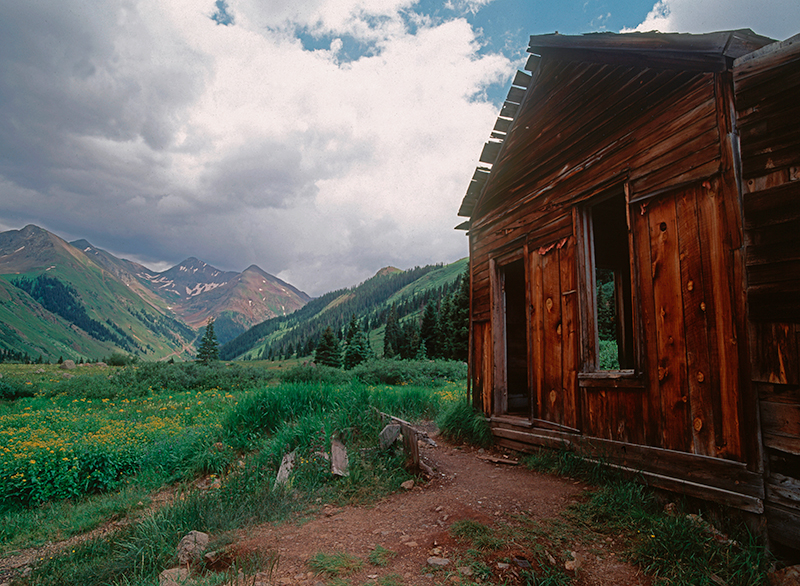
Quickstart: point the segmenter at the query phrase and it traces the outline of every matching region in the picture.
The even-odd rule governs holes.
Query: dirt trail
[[[257,527],[241,533],[237,549],[241,551],[274,550],[281,556],[270,584],[312,585],[325,584],[324,580],[310,572],[307,562],[317,552],[347,552],[365,561],[363,569],[346,579],[352,584],[374,583],[390,574],[400,575],[404,585],[452,584],[461,581],[455,575],[459,558],[464,559],[468,545],[454,541],[448,530],[454,521],[471,518],[491,527],[520,524],[520,516],[538,521],[546,528],[548,519],[557,519],[567,506],[580,498],[585,485],[578,482],[535,473],[521,467],[489,462],[481,451],[448,445],[437,438],[438,446],[420,446],[421,457],[435,470],[435,477],[429,482],[416,486],[410,491],[398,493],[372,506],[335,508],[323,507],[318,516],[304,523]],[[574,578],[573,584],[629,586],[650,584],[650,580],[640,574],[637,569],[621,560],[620,545],[608,537],[584,532],[583,538],[561,545],[577,553],[578,567],[566,573]],[[513,563],[507,568],[497,566],[497,562],[517,557],[531,559],[531,553],[512,543],[490,554],[493,573],[511,584],[518,583],[520,568]],[[378,567],[365,560],[376,544],[398,554],[384,567]],[[427,565],[428,557],[435,556],[450,559],[452,563],[445,570],[433,571]],[[564,552],[552,549],[552,559],[562,568]]]
[[[300,521],[277,526],[266,525],[240,530],[234,549],[239,553],[277,551],[280,559],[271,580],[258,580],[255,584],[317,586],[331,582],[309,571],[308,560],[317,553],[347,552],[364,561],[363,569],[346,577],[349,584],[377,584],[392,573],[406,585],[460,584],[457,568],[463,565],[469,545],[455,541],[448,530],[455,521],[472,519],[490,527],[519,526],[526,519],[536,520],[545,530],[558,525],[561,513],[571,504],[579,500],[585,487],[582,483],[532,472],[522,467],[488,461],[489,456],[502,456],[503,452],[485,453],[474,448],[452,446],[434,436],[437,446],[420,445],[420,456],[434,471],[434,478],[368,506],[335,508],[321,503],[317,513]],[[647,586],[651,581],[621,559],[621,544],[609,537],[581,530],[580,537],[561,537],[560,543],[546,542],[547,552],[560,571],[572,551],[577,554],[577,568],[566,572],[577,586]],[[65,547],[114,530],[122,522],[109,524],[85,535],[0,558],[0,585],[39,557],[54,554]],[[487,555],[494,577],[483,582],[520,584],[520,567],[513,563],[514,557],[533,560],[532,552],[523,544],[507,543],[503,547]],[[378,545],[396,554],[385,567],[369,564],[368,555]],[[432,556],[450,559],[449,567],[434,571],[426,562]],[[466,579],[475,583],[478,576]],[[508,568],[501,564],[512,561]]]

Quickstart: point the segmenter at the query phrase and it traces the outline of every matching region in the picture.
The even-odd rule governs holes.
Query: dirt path
[[[406,585],[452,584],[477,581],[477,576],[459,576],[458,567],[465,567],[469,545],[455,541],[448,530],[455,521],[471,519],[495,528],[500,535],[504,527],[524,525],[530,518],[547,531],[549,526],[559,526],[560,513],[570,504],[579,499],[584,488],[581,483],[535,473],[521,467],[487,461],[486,455],[474,449],[450,446],[437,439],[438,447],[420,446],[421,456],[435,471],[434,479],[368,507],[322,508],[318,516],[304,523],[257,527],[242,533],[237,548],[241,551],[277,551],[280,557],[271,581],[262,584],[317,585],[331,582],[310,572],[307,561],[318,552],[346,552],[364,561],[363,569],[346,577],[349,584],[379,583],[390,575]],[[580,537],[565,538],[555,544],[547,538],[542,539],[551,561],[573,579],[575,584],[629,586],[651,584],[636,568],[620,560],[620,545],[608,537],[584,531]],[[487,563],[492,569],[493,578],[484,578],[484,582],[520,584],[520,568],[513,558],[533,560],[531,547],[511,542],[488,554]],[[368,555],[378,545],[397,554],[385,567],[369,564]],[[428,558],[433,556],[449,559],[451,564],[436,571],[428,565]],[[564,570],[563,563],[571,557],[575,551],[576,569]]]
[[[494,529],[498,536],[508,535],[508,530],[532,525],[540,527],[542,535],[533,542],[508,540],[498,549],[482,553],[481,558],[493,575],[483,578],[483,583],[523,584],[520,578],[522,567],[514,559],[536,561],[535,546],[544,549],[552,567],[571,576],[577,586],[647,586],[651,581],[621,559],[621,544],[610,537],[582,529],[576,534],[564,529],[562,513],[570,504],[579,500],[585,487],[582,483],[535,473],[520,466],[494,463],[488,457],[503,456],[503,452],[486,453],[469,447],[455,447],[436,437],[437,446],[420,445],[420,456],[434,471],[434,478],[369,506],[336,508],[321,503],[318,513],[301,521],[277,526],[267,525],[242,530],[233,548],[239,553],[276,551],[280,559],[270,581],[262,576],[255,585],[318,586],[332,583],[330,577],[314,575],[307,563],[318,552],[330,553],[347,552],[363,561],[362,569],[345,577],[348,584],[402,584],[406,586],[482,582],[477,575],[465,576],[463,569],[468,566],[470,544],[456,541],[449,531],[454,522],[470,519]],[[0,558],[0,585],[39,557],[54,554],[65,547],[115,530],[118,524],[108,524],[88,534]],[[369,564],[368,556],[377,545],[395,553],[386,566]],[[428,565],[428,559],[433,556],[450,560],[447,567],[436,569]],[[568,570],[563,565],[574,557],[576,561]]]

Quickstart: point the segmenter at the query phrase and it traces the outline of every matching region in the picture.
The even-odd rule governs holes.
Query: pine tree
[[[207,364],[218,359],[219,355],[218,341],[217,340],[214,329],[214,322],[213,318],[209,318],[206,327],[200,346],[198,350],[197,358],[202,364]]]
[[[366,338],[358,322],[353,318],[348,328],[346,339],[347,340],[344,352],[344,359],[343,364],[345,369],[348,370],[365,361],[370,357],[370,349]]]
[[[435,302],[432,300],[426,304],[422,319],[420,330],[420,336],[425,347],[426,357],[435,358],[439,358],[438,347],[438,341],[440,336],[439,329],[440,329],[438,316],[436,311]]]
[[[469,265],[462,276],[460,285],[458,290],[454,293],[451,312],[452,346],[452,351],[451,358],[465,362],[468,360],[469,348],[469,310],[470,304]]]
[[[396,356],[399,352],[399,347],[400,329],[398,324],[397,309],[396,304],[393,304],[390,310],[386,320],[384,339],[384,349],[383,347],[384,358],[391,358]]]
[[[341,368],[341,355],[339,341],[331,326],[328,326],[324,332],[315,351],[315,362],[319,364],[337,368]]]

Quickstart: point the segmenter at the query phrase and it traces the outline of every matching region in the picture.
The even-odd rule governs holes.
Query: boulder
[[[205,533],[197,531],[190,531],[187,535],[182,538],[178,545],[177,552],[178,560],[181,566],[187,566],[201,560],[203,554],[209,543],[209,535]]]
[[[178,567],[165,570],[159,575],[159,586],[184,586],[187,584],[189,573],[187,569],[182,567]]]
[[[72,370],[76,368],[75,362],[72,360],[65,360],[59,367],[60,369],[65,370]]]

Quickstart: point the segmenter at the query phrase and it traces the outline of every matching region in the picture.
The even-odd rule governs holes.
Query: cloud
[[[416,10],[413,0],[306,0],[295,3],[247,0],[110,0],[98,11],[77,0],[14,4],[5,8],[0,33],[0,225],[17,227],[30,221],[69,238],[82,237],[110,251],[154,266],[195,255],[222,269],[241,269],[254,263],[313,294],[356,283],[388,264],[404,267],[456,259],[467,254],[466,236],[453,230],[460,201],[498,109],[484,97],[491,84],[505,84],[514,72],[511,61],[499,54],[482,51],[479,34],[464,18],[431,19]],[[304,49],[303,34],[329,40],[327,49]],[[343,60],[341,39],[356,40],[362,51]]]
[[[782,40],[800,32],[800,3],[795,0],[764,0],[757,2],[749,0],[658,0],[643,22],[633,29],[625,29],[621,32],[645,31],[656,30],[663,32],[686,32],[695,33],[748,28],[759,34]]]

